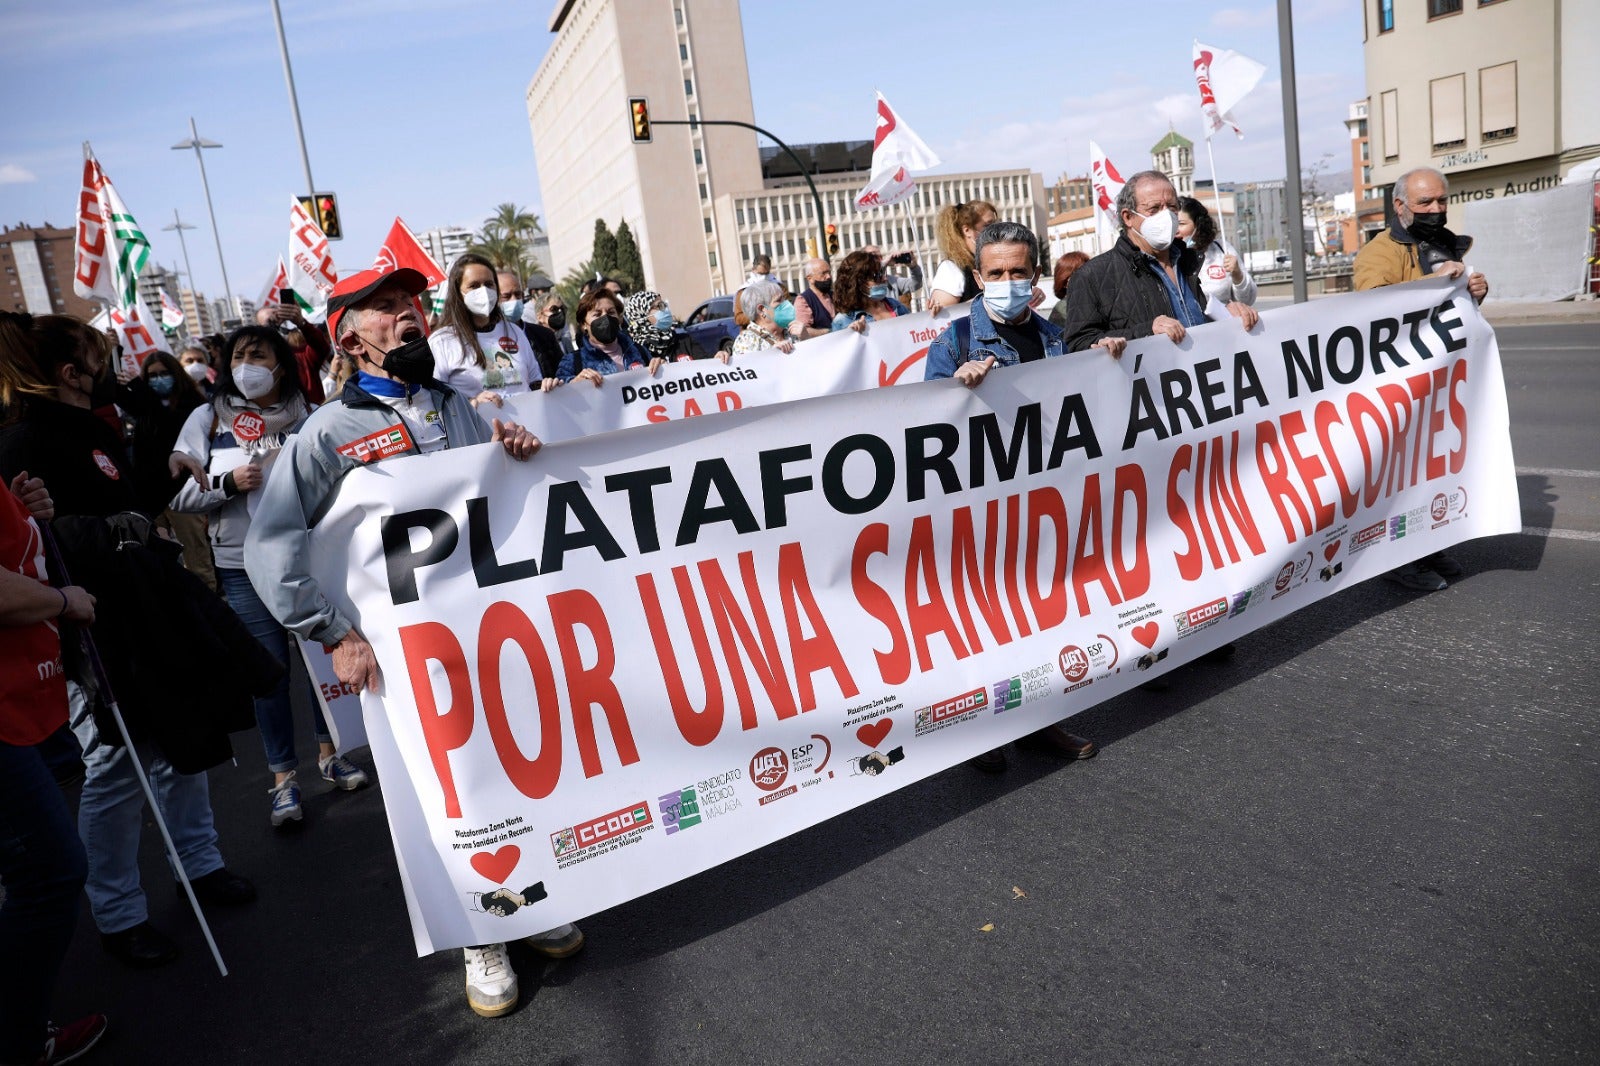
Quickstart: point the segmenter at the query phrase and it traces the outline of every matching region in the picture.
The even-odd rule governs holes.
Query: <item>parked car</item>
[[[720,351],[731,352],[734,340],[741,331],[734,319],[734,297],[729,295],[713,297],[696,308],[675,331],[680,351],[692,358],[712,358]]]

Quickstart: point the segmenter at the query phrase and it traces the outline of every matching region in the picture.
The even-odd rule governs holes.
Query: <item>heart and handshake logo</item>
[[[1148,649],[1153,647],[1159,635],[1159,624],[1152,621],[1133,627],[1131,634],[1135,640]]]
[[[496,850],[477,852],[471,856],[470,863],[474,870],[494,884],[505,884],[520,861],[520,848],[515,845],[506,845]]]
[[[1323,552],[1326,561],[1331,562],[1338,552],[1342,544],[1342,538],[1332,542],[1324,547]]]
[[[877,721],[861,725],[856,730],[856,736],[868,749],[877,749],[885,737],[890,733],[893,723],[888,719],[881,719]]]

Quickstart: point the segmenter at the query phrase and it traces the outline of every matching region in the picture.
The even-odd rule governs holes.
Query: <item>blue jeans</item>
[[[138,856],[144,796],[126,748],[102,742],[83,689],[69,680],[68,688],[72,728],[83,748],[86,773],[79,804],[79,830],[88,858],[87,892],[96,926],[103,933],[116,933],[140,924],[148,918],[146,899],[141,887]],[[190,880],[223,867],[212,817],[206,774],[180,775],[152,745],[138,745],[156,801]]]
[[[57,972],[72,939],[78,910],[77,896],[87,877],[85,855],[63,796],[37,747],[17,747],[0,742],[0,881],[6,893],[0,908],[0,1061],[32,1062],[41,1054]]]
[[[254,638],[287,667],[289,663],[288,634],[264,607],[243,569],[217,567],[217,573],[224,596]],[[297,767],[289,685],[288,672],[271,694],[255,699],[255,712],[269,768],[274,773],[286,772]],[[319,701],[308,680],[306,694],[312,711],[314,736],[320,742],[332,741]]]

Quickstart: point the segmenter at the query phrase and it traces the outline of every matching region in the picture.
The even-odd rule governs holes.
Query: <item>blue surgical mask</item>
[[[513,322],[519,321],[524,305],[522,299],[515,298],[501,301],[499,305],[504,319]]]
[[[151,389],[159,396],[165,397],[171,395],[175,389],[176,383],[172,376],[149,377],[148,382]]]
[[[673,328],[674,320],[669,308],[660,308],[654,312],[652,321],[655,328],[662,330],[669,330]]]
[[[1003,321],[1010,321],[1017,318],[1027,309],[1032,297],[1033,284],[1031,280],[984,281],[983,297],[985,306],[991,317]]]
[[[885,284],[875,284],[869,288],[867,296],[871,299],[878,300],[883,300],[887,298],[889,294],[888,286]]]
[[[773,319],[778,328],[787,330],[795,319],[795,308],[792,301],[784,301],[773,307]]]

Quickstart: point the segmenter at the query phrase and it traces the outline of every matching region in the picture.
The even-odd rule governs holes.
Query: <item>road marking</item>
[[[1525,527],[1520,531],[1523,535],[1596,542],[1600,542],[1600,532],[1595,532],[1535,527]]]
[[[1579,478],[1600,478],[1600,471],[1560,468],[1541,468],[1519,467],[1515,469],[1516,476],[1541,476]]]

